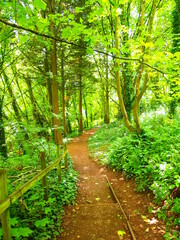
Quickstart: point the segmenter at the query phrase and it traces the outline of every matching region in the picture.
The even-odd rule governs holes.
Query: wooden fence
[[[11,233],[10,218],[9,207],[19,198],[31,188],[39,181],[42,179],[42,186],[44,189],[44,199],[48,201],[48,196],[47,179],[46,175],[52,170],[56,167],[57,167],[58,179],[60,181],[62,177],[61,176],[61,167],[62,169],[61,162],[64,157],[64,162],[65,166],[63,167],[67,168],[67,154],[68,150],[66,144],[64,148],[64,153],[59,157],[50,165],[46,168],[45,156],[45,152],[41,152],[40,154],[41,168],[41,172],[31,179],[29,181],[9,195],[8,196],[7,186],[7,182],[6,171],[4,170],[0,170],[0,211],[1,221],[3,233],[3,240],[12,240]]]

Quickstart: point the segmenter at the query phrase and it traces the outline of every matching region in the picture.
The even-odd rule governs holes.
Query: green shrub
[[[179,202],[176,197],[174,199],[171,195],[174,188],[178,188],[180,185],[180,164],[179,160],[180,138],[180,128],[179,123],[176,119],[170,120],[163,116],[159,116],[151,119],[145,119],[142,124],[142,134],[130,133],[125,129],[121,123],[114,123],[107,126],[103,125],[89,141],[89,146],[92,152],[97,152],[105,146],[107,151],[103,152],[101,150],[100,158],[102,162],[107,164],[110,168],[115,169],[124,173],[126,177],[134,178],[137,185],[137,190],[140,191],[151,190],[154,194],[154,198],[157,204],[164,202],[165,208],[161,209],[161,212],[157,215],[165,220],[168,211],[171,211],[171,223],[180,226],[180,221],[178,217],[180,210],[178,206]]]

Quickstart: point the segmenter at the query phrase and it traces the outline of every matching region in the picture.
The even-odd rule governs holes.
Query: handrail
[[[13,203],[20,197],[25,193],[32,187],[41,179],[48,173],[64,158],[68,151],[67,149],[63,154],[62,156],[55,160],[52,164],[47,167],[34,177],[31,179],[26,183],[18,189],[12,193],[7,197],[4,200],[0,201],[0,215],[8,208],[10,207],[12,203]]]

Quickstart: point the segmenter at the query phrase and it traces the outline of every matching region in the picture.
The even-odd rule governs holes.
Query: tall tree
[[[180,13],[180,0],[175,0],[175,7],[172,14],[172,27],[173,37],[172,52],[173,54],[180,51]],[[177,94],[179,90],[179,87],[177,83],[178,78],[177,74],[177,69],[173,70],[175,71],[174,78],[170,80],[170,95],[171,99],[169,109],[169,115],[171,118],[175,115],[177,104],[178,106],[178,96]]]
[[[57,55],[56,44],[56,40],[54,39],[52,39],[52,48],[51,52],[52,62],[52,108],[53,112],[52,121],[53,125],[55,142],[57,146],[61,145],[62,143],[62,136],[60,128],[59,106],[58,84],[57,77]],[[55,1],[53,0],[51,0],[50,10],[51,14],[55,15]],[[56,37],[56,29],[55,25],[52,20],[51,23],[51,30],[52,34]]]

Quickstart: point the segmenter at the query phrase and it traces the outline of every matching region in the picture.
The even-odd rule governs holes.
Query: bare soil
[[[74,138],[68,146],[68,149],[74,163],[75,170],[79,172],[78,194],[75,205],[66,207],[62,226],[63,230],[58,239],[61,240],[73,240],[77,239],[84,240],[130,240],[132,237],[128,229],[126,220],[125,219],[107,184],[105,176],[107,176],[127,216],[137,240],[160,240],[165,238],[163,237],[165,226],[156,217],[153,213],[148,213],[148,207],[153,206],[151,194],[134,192],[135,186],[133,180],[126,180],[121,173],[112,171],[109,169],[99,164],[96,159],[89,158],[87,143],[88,138],[97,130],[93,129],[83,133],[81,136]],[[123,233],[123,236],[119,236]]]

